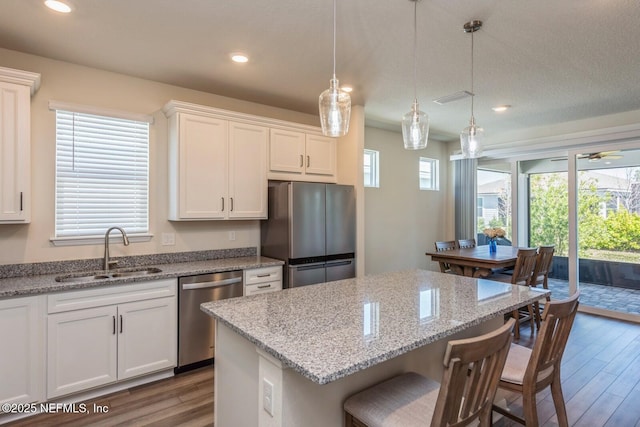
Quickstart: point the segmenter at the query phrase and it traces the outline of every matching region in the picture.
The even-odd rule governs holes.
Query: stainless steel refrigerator
[[[355,192],[353,186],[330,184],[301,182],[269,181],[268,196],[268,219],[261,222],[261,254],[270,257],[285,260],[283,287],[294,287],[348,278],[355,277]]]

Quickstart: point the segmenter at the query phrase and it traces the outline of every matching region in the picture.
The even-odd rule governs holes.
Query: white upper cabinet
[[[169,220],[263,219],[267,217],[267,185],[266,168],[269,128],[244,121],[229,120],[218,110],[174,101],[170,101],[164,110],[169,119]]]
[[[229,122],[229,192],[230,206],[228,212],[228,218],[246,218],[250,219],[267,217],[267,179],[266,175],[267,151],[269,134],[268,128],[244,123]]]
[[[271,134],[269,152],[269,166],[268,179],[312,181],[323,182],[336,182],[336,140],[316,134],[280,129],[271,129]]]
[[[322,136],[317,127],[171,100],[162,108],[169,122],[169,219],[175,221],[249,219],[265,219],[267,215],[267,179],[327,182],[337,182],[336,139]]]
[[[31,196],[30,171],[30,97],[40,85],[40,74],[27,72],[0,67],[0,216],[0,224],[23,223],[30,223],[30,200]]]

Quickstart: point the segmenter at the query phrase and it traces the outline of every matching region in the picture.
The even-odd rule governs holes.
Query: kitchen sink
[[[136,277],[141,276],[160,273],[163,270],[153,267],[139,267],[135,268],[127,268],[115,269],[106,271],[104,270],[89,272],[74,273],[69,275],[59,276],[54,279],[58,282],[79,282],[97,280],[102,280],[114,278]]]

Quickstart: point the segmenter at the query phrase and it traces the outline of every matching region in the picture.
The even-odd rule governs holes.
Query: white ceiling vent
[[[436,104],[443,105],[452,102],[467,98],[475,95],[473,93],[465,90],[466,91],[461,91],[457,92],[434,99],[433,102],[438,103]]]

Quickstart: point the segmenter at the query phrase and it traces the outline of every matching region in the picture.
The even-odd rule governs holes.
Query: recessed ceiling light
[[[349,93],[351,93],[353,91],[353,87],[347,85],[343,85],[342,87],[341,85],[341,89],[346,92]]]
[[[69,13],[73,10],[69,4],[62,1],[56,0],[45,0],[44,4],[49,8],[55,11],[62,13]]]
[[[511,108],[511,105],[500,105],[498,106],[492,107],[492,110],[495,112],[503,112]]]
[[[232,61],[236,62],[237,63],[244,63],[248,62],[249,58],[245,55],[240,53],[233,53],[231,56]]]

